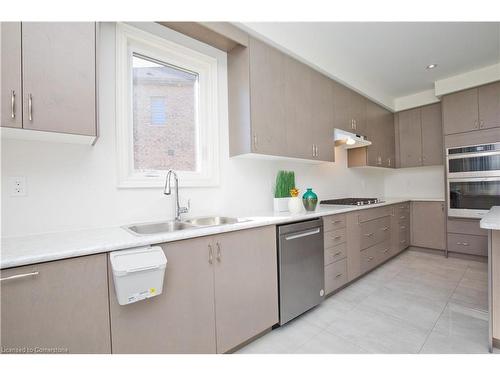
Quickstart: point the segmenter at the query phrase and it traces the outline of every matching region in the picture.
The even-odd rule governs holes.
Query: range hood
[[[334,129],[334,136],[335,146],[342,146],[347,149],[362,147],[370,146],[372,143],[362,136],[352,133],[339,129]]]

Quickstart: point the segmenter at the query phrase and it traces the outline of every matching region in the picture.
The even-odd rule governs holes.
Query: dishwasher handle
[[[297,234],[296,234],[285,236],[285,240],[291,240],[308,236],[320,233],[320,228],[315,228],[315,229],[304,232]]]

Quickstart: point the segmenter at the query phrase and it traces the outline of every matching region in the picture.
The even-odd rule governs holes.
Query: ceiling
[[[500,23],[454,22],[286,22],[254,23],[236,24],[250,33],[260,37],[329,75],[385,105],[391,107],[394,99],[434,88],[434,81],[498,63],[500,59]],[[433,63],[438,64],[437,68],[427,71],[426,66]]]

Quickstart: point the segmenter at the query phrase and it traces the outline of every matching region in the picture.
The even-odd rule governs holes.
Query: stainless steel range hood
[[[342,146],[347,149],[370,146],[372,143],[362,136],[339,129],[334,129],[334,136],[335,146]]]

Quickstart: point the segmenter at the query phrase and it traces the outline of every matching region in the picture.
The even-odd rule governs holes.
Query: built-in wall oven
[[[492,143],[490,144],[474,145],[447,149],[446,161],[447,173],[448,216],[456,217],[479,218],[493,206],[500,205],[500,143]]]

